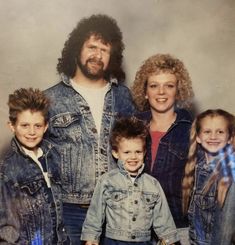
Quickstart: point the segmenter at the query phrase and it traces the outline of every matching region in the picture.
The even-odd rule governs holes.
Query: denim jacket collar
[[[13,152],[16,152],[21,154],[25,156],[26,158],[27,154],[24,151],[21,145],[16,137],[13,137],[12,142],[11,140],[11,145]],[[46,140],[43,139],[39,146],[42,150],[44,155],[48,153],[51,149],[54,146],[51,143]]]
[[[68,86],[72,86],[71,83],[70,79],[72,79],[66,75],[62,73],[61,76],[61,78],[64,84]],[[112,85],[115,84],[113,85],[118,85],[118,80],[115,78],[111,78],[109,82],[111,86]]]

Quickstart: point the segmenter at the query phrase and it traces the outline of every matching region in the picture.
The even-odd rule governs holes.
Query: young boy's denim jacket
[[[63,198],[63,202],[67,203],[84,204],[89,204],[96,184],[99,176],[117,166],[113,160],[109,143],[109,136],[114,122],[118,115],[131,115],[135,110],[130,93],[128,88],[119,84],[115,78],[110,81],[110,87],[105,97],[100,135],[98,135],[94,120],[89,107],[87,103],[84,99],[71,85],[69,78],[62,74],[63,81],[51,88],[45,91],[47,96],[51,99],[52,103],[49,113],[49,127],[47,137],[55,144],[59,146],[62,159],[61,167],[62,173],[62,186],[64,190]]]
[[[214,163],[207,163],[206,161],[205,152],[199,147],[198,153],[198,157],[195,172],[195,177],[193,193],[192,194],[188,212],[189,223],[190,225],[189,233],[191,244],[198,244],[202,245],[206,244],[210,244],[212,231],[214,220],[214,215],[217,203],[216,198],[216,191],[218,185],[214,184],[207,193],[203,193],[204,187],[212,172],[214,167]]]
[[[24,152],[18,141],[14,138],[11,144],[11,148],[1,163],[0,168],[1,177],[0,182],[0,244],[22,244],[26,245],[31,244],[46,244],[44,245],[65,244],[67,238],[62,223],[62,210],[60,186],[60,175],[58,166],[56,164],[60,165],[59,158],[52,160],[58,162],[51,162],[51,153],[55,150],[49,142],[43,141],[40,146],[43,152],[43,156],[38,160],[46,164],[51,184],[51,190],[48,188],[41,170],[37,164],[28,156]],[[58,238],[57,244],[53,242],[53,236]]]
[[[153,228],[156,233],[160,238],[165,240],[166,244],[170,244],[178,241],[178,237],[175,225],[168,206],[165,196],[159,183],[156,179],[145,173],[142,173],[144,165],[143,165],[134,181],[130,177],[129,173],[125,170],[121,161],[118,161],[118,165],[119,169],[115,169],[103,175],[99,180],[95,189],[93,197],[83,227],[81,240],[98,241],[102,232],[102,224],[105,219],[105,236],[109,238],[117,240],[134,242],[149,241],[151,237],[151,228]]]
[[[183,109],[176,108],[175,110],[177,117],[175,121],[171,126],[164,136],[161,138],[152,171],[150,169],[151,164],[152,160],[151,151],[151,135],[147,139],[147,151],[145,160],[146,166],[146,172],[153,176],[159,181],[168,201],[168,204],[175,222],[177,228],[187,227],[188,225],[187,217],[183,215],[182,210],[182,180],[184,172],[185,165],[187,160],[187,156],[189,147],[189,138],[190,130],[192,122],[192,118],[189,112]],[[147,111],[136,115],[141,119],[149,123],[151,119],[151,112]]]

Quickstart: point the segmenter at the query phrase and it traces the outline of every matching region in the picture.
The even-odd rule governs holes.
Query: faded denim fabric
[[[48,175],[51,182],[51,189],[48,189],[46,182],[40,168],[30,157],[25,154],[17,140],[13,138],[10,150],[1,163],[0,170],[1,175],[0,184],[0,244],[18,244],[23,245],[43,244],[47,245],[62,244],[66,244],[67,237],[62,224],[62,210],[60,180],[60,174],[58,166],[59,162],[59,158],[55,158],[55,148],[49,142],[43,141],[40,147],[43,151],[43,156],[39,158],[39,161],[45,161],[48,171]],[[52,152],[54,152],[54,162],[51,161]]]
[[[215,212],[215,219],[214,224],[212,228],[212,239],[210,244],[213,245],[228,245],[235,244],[235,240],[231,241],[233,240],[231,239],[235,239],[235,182],[233,182],[227,194],[223,207],[221,208],[217,206],[217,208]]]
[[[87,103],[81,95],[73,89],[67,76],[62,75],[63,81],[45,91],[53,103],[50,109],[49,116],[49,126],[47,138],[59,147],[62,158],[61,168],[62,172],[62,186],[64,190],[63,198],[63,202],[68,203],[89,204],[96,184],[99,177],[104,173],[116,167],[111,154],[111,149],[109,143],[109,136],[115,119],[120,115],[131,115],[135,109],[133,105],[131,96],[128,88],[123,85],[119,85],[116,79],[110,80],[110,88],[105,97],[100,134],[99,136],[89,107]]]
[[[214,223],[214,215],[217,203],[216,198],[216,192],[217,186],[215,183],[206,194],[202,193],[205,185],[207,182],[214,168],[213,162],[207,164],[204,151],[199,149],[198,156],[198,160],[195,171],[195,178],[194,187],[189,207],[188,214],[189,222],[190,226],[189,233],[191,244],[198,244],[202,245],[206,244],[210,244],[213,225]]]
[[[159,183],[156,179],[145,173],[142,173],[144,164],[140,170],[138,175],[133,182],[127,171],[125,170],[121,161],[118,161],[119,169],[115,169],[103,175],[99,180],[95,189],[93,197],[84,222],[82,233],[81,240],[99,241],[102,230],[102,225],[105,219],[105,237],[106,237],[116,240],[134,242],[150,241],[151,237],[151,229],[152,227],[160,239],[164,239],[167,245],[178,241],[177,231],[164,194],[162,189]]]
[[[153,176],[159,181],[168,201],[168,204],[175,222],[177,228],[182,228],[188,226],[188,222],[187,217],[183,215],[182,210],[182,182],[189,146],[189,138],[190,130],[192,122],[192,118],[189,112],[183,109],[176,108],[175,111],[177,115],[176,121],[173,123],[165,135],[161,138],[158,149],[154,164],[152,171],[150,169],[151,164],[152,160],[151,151],[151,135],[147,139],[147,151],[145,160],[146,166],[146,172]],[[147,111],[136,115],[141,119],[146,121],[149,123],[151,119],[151,112]]]

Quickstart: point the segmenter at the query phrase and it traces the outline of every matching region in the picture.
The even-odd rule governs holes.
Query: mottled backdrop
[[[235,104],[234,99],[235,85],[235,0],[118,0],[6,0],[0,0],[0,106],[0,125],[1,131],[0,154],[4,151],[10,139],[11,135],[6,125],[8,118],[7,102],[8,94],[21,87],[36,87],[44,89],[56,83],[58,79],[55,67],[65,40],[80,18],[96,13],[103,13],[114,17],[122,30],[126,47],[125,52],[124,66],[127,74],[127,84],[131,85],[136,71],[143,60],[155,53],[170,53],[183,60],[192,77],[195,94],[195,104],[199,111],[209,108],[215,108],[219,107],[235,113]]]

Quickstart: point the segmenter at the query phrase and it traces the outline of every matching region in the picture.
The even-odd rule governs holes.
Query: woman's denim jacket
[[[32,244],[44,244],[46,245],[55,244],[52,240],[54,234],[56,234],[58,238],[57,244],[66,244],[62,242],[67,239],[62,223],[62,209],[60,189],[60,176],[57,165],[59,162],[59,158],[53,160],[57,162],[51,162],[51,153],[55,150],[49,142],[43,141],[42,145],[40,146],[44,154],[39,160],[40,162],[44,161],[48,170],[48,175],[50,179],[52,192],[48,190],[46,182],[40,168],[38,166],[31,158],[24,153],[18,141],[14,138],[11,144],[11,148],[1,163],[0,170],[1,175],[0,184],[0,244],[18,244],[23,245]],[[52,219],[55,219],[56,223],[56,232],[53,230]]]
[[[63,202],[68,203],[89,204],[98,178],[104,173],[117,167],[113,160],[109,143],[109,136],[114,122],[118,115],[129,115],[134,112],[134,108],[131,96],[128,88],[123,85],[119,85],[116,79],[110,80],[110,87],[105,97],[100,135],[99,136],[88,104],[80,94],[74,90],[70,83],[69,78],[63,75],[62,77],[63,81],[53,87],[46,90],[46,94],[51,98],[52,104],[49,114],[49,127],[47,136],[53,143],[59,146],[62,159],[61,167],[62,173],[62,186],[64,190],[63,198]]]
[[[207,163],[206,161],[205,152],[199,147],[198,151],[197,162],[195,170],[195,174],[194,187],[192,194],[188,212],[189,223],[190,225],[189,233],[191,244],[198,244],[202,245],[206,244],[210,244],[212,231],[214,220],[214,216],[216,205],[216,193],[217,185],[213,185],[207,193],[203,193],[204,187],[213,171],[214,165],[213,163]]]
[[[83,227],[81,240],[90,241],[98,241],[102,232],[102,225],[105,219],[105,236],[109,238],[117,240],[134,242],[149,241],[151,236],[151,229],[152,227],[160,239],[164,239],[167,245],[178,241],[177,231],[164,194],[162,189],[159,183],[156,179],[145,173],[142,173],[144,165],[140,170],[138,175],[133,182],[128,172],[124,169],[122,161],[118,161],[119,169],[115,169],[103,175],[99,180],[95,189],[93,197]]]
[[[187,217],[183,215],[182,210],[182,180],[184,172],[185,165],[187,160],[187,156],[189,147],[189,138],[190,130],[192,122],[192,118],[189,112],[183,109],[176,108],[175,111],[177,114],[176,120],[171,126],[164,136],[161,138],[152,171],[150,169],[151,164],[152,160],[151,151],[151,135],[147,139],[147,150],[145,162],[146,164],[146,171],[160,182],[166,196],[168,203],[170,209],[175,222],[177,228],[187,227],[188,225]],[[141,119],[146,121],[149,123],[151,119],[151,112],[147,111],[137,115]]]

